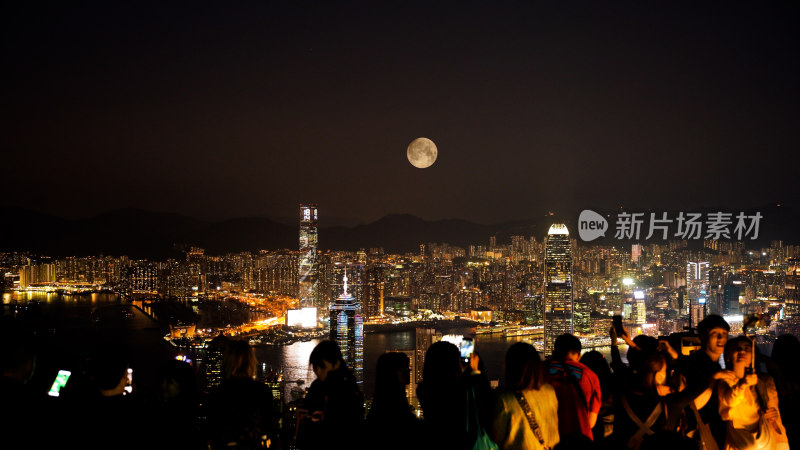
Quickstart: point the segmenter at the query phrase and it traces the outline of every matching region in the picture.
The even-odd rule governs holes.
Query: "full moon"
[[[407,148],[407,158],[412,165],[418,168],[426,168],[431,166],[436,161],[438,152],[435,144],[429,139],[421,137],[412,141]]]

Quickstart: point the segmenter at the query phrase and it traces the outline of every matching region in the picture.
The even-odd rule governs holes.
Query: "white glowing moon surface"
[[[429,139],[421,137],[412,141],[407,148],[407,158],[412,165],[418,168],[426,168],[431,166],[436,161],[438,153],[436,145]]]

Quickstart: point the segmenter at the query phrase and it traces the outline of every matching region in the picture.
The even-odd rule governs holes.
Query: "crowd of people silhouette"
[[[709,315],[697,326],[701,348],[684,356],[668,341],[640,335],[632,340],[625,330],[610,329],[612,343],[611,362],[594,350],[582,354],[580,339],[566,333],[555,340],[553,356],[545,361],[530,343],[519,342],[511,345],[505,356],[504,383],[493,390],[477,352],[465,361],[456,345],[441,340],[427,348],[421,381],[415,390],[423,414],[414,415],[407,393],[411,381],[409,356],[391,351],[378,357],[374,392],[368,409],[352,371],[335,341],[320,341],[308,359],[316,377],[288,424],[274,412],[271,389],[255,380],[257,364],[253,350],[246,341],[229,339],[222,360],[222,382],[205,394],[200,389],[195,368],[186,362],[172,361],[159,370],[159,394],[152,399],[129,395],[128,361],[102,345],[86,363],[87,377],[58,402],[45,402],[25,385],[36,366],[36,348],[13,323],[5,324],[0,341],[0,395],[3,448],[34,448],[76,444],[83,448],[140,448],[237,449],[266,448],[497,449],[651,449],[676,448],[731,449],[786,449],[797,440],[800,344],[792,334],[778,337],[769,356],[759,353],[748,336],[727,337],[731,329],[721,316]],[[616,346],[620,339],[628,344],[627,365]]]

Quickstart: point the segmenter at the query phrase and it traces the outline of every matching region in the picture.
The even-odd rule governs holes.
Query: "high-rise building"
[[[689,306],[689,311],[691,322],[691,327],[695,327],[699,323],[698,318],[701,320],[706,316],[706,301],[708,297],[710,284],[709,267],[709,262],[705,261],[690,261],[687,263],[686,286],[686,290]]]
[[[385,287],[386,269],[386,265],[382,263],[377,263],[372,265],[367,269],[365,274],[366,280],[364,309],[367,317],[383,316],[385,307],[384,302]]]
[[[642,245],[640,244],[633,244],[631,250],[631,261],[634,265],[639,263],[639,259],[642,255]]]
[[[723,290],[723,302],[722,309],[723,315],[740,315],[740,305],[739,301],[740,293],[740,285],[736,284],[725,284]]]
[[[687,270],[686,283],[687,291],[695,290],[708,292],[709,286],[709,262],[705,261],[690,261],[687,265]]]
[[[418,409],[419,405],[416,396],[416,386],[422,379],[424,365],[425,355],[428,349],[432,344],[441,340],[441,334],[437,333],[435,329],[419,328],[415,328],[415,344],[414,355],[412,364],[413,368],[411,382],[414,386],[414,395],[411,403],[413,408]]]
[[[786,299],[784,307],[784,318],[778,325],[779,329],[777,334],[786,333],[792,334],[796,337],[800,338],[800,258],[788,258],[788,267],[786,271],[785,286]]]
[[[563,224],[553,224],[548,231],[545,253],[545,290],[544,331],[545,344],[544,353],[546,357],[552,353],[554,341],[560,335],[566,333],[573,334],[573,293],[571,245],[567,227]]]
[[[364,379],[364,350],[363,319],[361,313],[361,306],[356,302],[354,297],[348,293],[348,278],[346,272],[343,277],[343,293],[332,302],[329,309],[330,315],[330,331],[329,338],[337,343],[341,350],[343,357],[349,368],[353,370],[357,383],[362,384]]]
[[[299,291],[298,296],[301,307],[316,307],[320,310],[324,310],[320,304],[320,297],[318,282],[318,215],[317,206],[313,204],[300,204],[299,240],[300,259],[298,267]]]
[[[693,301],[690,305],[690,309],[691,327],[695,327],[705,318],[706,314],[705,308],[706,308],[706,298],[701,298],[696,301],[697,302]]]
[[[209,342],[205,353],[205,357],[202,364],[203,370],[203,383],[206,390],[209,390],[219,385],[223,379],[222,366],[223,357],[229,343],[228,339],[221,334]]]
[[[591,334],[591,323],[590,318],[592,310],[591,304],[587,298],[574,299],[574,323],[573,328],[576,333],[585,334]]]
[[[631,323],[639,325],[646,323],[646,306],[644,298],[640,299],[634,298],[631,304],[631,317],[630,319]]]
[[[51,263],[44,263],[46,264],[32,265],[28,265],[21,268],[19,274],[19,288],[25,288],[32,284],[52,283],[56,281],[56,265]]]
[[[127,288],[130,295],[146,297],[156,295],[159,287],[159,273],[158,266],[154,263],[147,261],[137,261],[127,269]]]

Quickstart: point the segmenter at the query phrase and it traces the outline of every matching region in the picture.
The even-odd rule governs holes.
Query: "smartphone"
[[[460,351],[462,360],[466,363],[468,363],[471,356],[474,351],[474,343],[473,339],[465,336],[459,344]]]
[[[622,316],[620,315],[614,315],[612,319],[612,322],[616,333],[618,337],[622,337],[624,333],[623,327],[622,324]]]
[[[127,370],[127,380],[126,384],[124,388],[126,394],[128,394],[132,393],[132,377],[133,371],[130,367]]]
[[[66,370],[59,370],[59,371],[48,393],[49,396],[55,397],[59,397],[60,391],[67,383],[71,375],[71,372]]]

